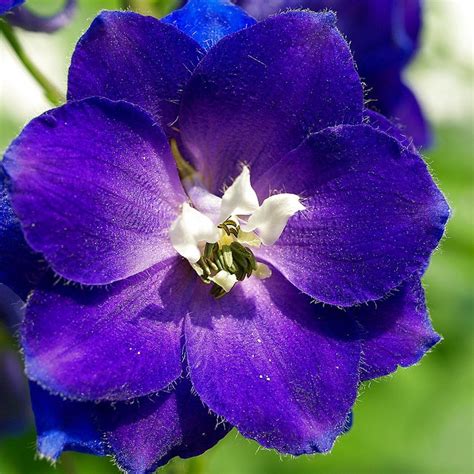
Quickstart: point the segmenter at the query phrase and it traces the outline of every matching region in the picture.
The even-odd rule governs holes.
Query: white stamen
[[[242,229],[247,232],[257,229],[258,234],[264,245],[271,245],[275,243],[281,235],[288,221],[296,212],[304,210],[306,208],[301,204],[299,196],[292,194],[284,193],[271,196],[265,200],[262,204],[250,217],[246,225],[242,225]]]
[[[225,192],[222,198],[220,217],[221,221],[223,221],[231,215],[249,215],[256,210],[259,206],[258,198],[254,190],[251,185],[249,168],[244,166],[240,175],[235,179],[233,183]]]

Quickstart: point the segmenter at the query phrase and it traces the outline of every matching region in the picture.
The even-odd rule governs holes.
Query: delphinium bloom
[[[65,0],[64,6],[55,14],[48,16],[39,15],[33,12],[23,5],[26,0],[0,0],[0,14],[11,24],[30,31],[51,33],[60,29],[69,23],[72,19],[75,13],[76,7],[76,0]]]
[[[403,79],[403,71],[415,56],[419,48],[422,19],[422,4],[421,0],[246,0],[235,1],[258,19],[288,8],[305,8],[317,11],[327,8],[336,12],[338,20],[337,26],[348,39],[355,58],[360,76],[366,84],[367,96],[370,101],[368,106],[397,121],[407,134],[413,139],[416,146],[429,146],[432,140],[430,128],[415,96]]]
[[[233,428],[265,447],[296,455],[328,451],[351,424],[351,411],[361,382],[390,374],[399,366],[414,365],[439,340],[430,323],[420,279],[443,233],[450,210],[415,148],[382,116],[364,110],[362,86],[347,43],[337,30],[332,13],[287,12],[257,23],[227,2],[195,2],[162,21],[129,12],[102,12],[76,46],[69,73],[68,103],[31,121],[7,150],[3,164],[9,179],[9,196],[29,246],[43,257],[61,281],[52,282],[49,276],[30,294],[21,336],[37,424],[39,453],[55,460],[65,448],[112,456],[124,471],[147,474],[176,456],[189,457],[203,453]]]

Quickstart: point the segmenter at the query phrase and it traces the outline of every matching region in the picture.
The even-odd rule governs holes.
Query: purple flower
[[[367,85],[367,98],[371,100],[369,106],[385,115],[398,121],[417,146],[428,147],[432,141],[431,130],[413,93],[403,81],[403,70],[413,59],[419,47],[422,18],[422,0],[246,0],[237,0],[236,3],[246,9],[250,14],[259,19],[263,19],[269,15],[288,8],[308,8],[316,11],[330,9],[337,12],[338,26],[342,32],[349,40],[361,77]]]
[[[22,332],[27,374],[31,381],[41,454],[56,459],[64,448],[114,456],[121,467],[131,473],[149,473],[175,456],[188,457],[202,453],[234,428],[268,448],[295,455],[329,451],[337,437],[348,429],[359,384],[415,363],[440,339],[430,324],[420,278],[442,234],[450,210],[419,155],[403,135],[384,118],[363,108],[363,91],[347,44],[335,27],[335,15],[298,12],[277,15],[256,24],[226,2],[224,29],[217,34],[212,7],[186,18],[187,9],[163,21],[127,12],[102,12],[76,46],[69,74],[68,103],[33,120],[7,150],[3,164],[9,179],[9,194],[27,241],[68,284],[52,284],[48,277],[30,296]],[[198,31],[199,44],[191,38]]]
[[[76,0],[66,0],[62,9],[58,12],[49,16],[44,16],[34,13],[22,5],[26,0],[0,0],[0,15],[4,15],[8,22],[13,25],[29,31],[51,33],[56,31],[67,25],[72,19],[76,10]]]
[[[18,355],[15,351],[4,342],[0,350],[0,436],[9,435],[23,430],[31,424],[32,419],[31,406],[28,391],[28,382],[23,372],[23,368]],[[14,334],[19,327],[24,311],[24,303],[9,288],[0,283],[0,335],[4,332]]]

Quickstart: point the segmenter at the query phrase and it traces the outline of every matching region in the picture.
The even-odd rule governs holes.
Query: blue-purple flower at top
[[[442,235],[450,210],[415,148],[386,118],[364,109],[362,88],[348,45],[338,31],[332,13],[291,12],[274,16],[257,23],[224,0],[196,14],[197,0],[164,22],[129,12],[102,12],[76,46],[69,73],[68,103],[33,120],[7,150],[2,164],[9,178],[9,196],[28,243],[65,282],[53,284],[48,277],[30,295],[21,337],[37,423],[39,453],[55,460],[65,448],[112,456],[129,473],[149,473],[175,456],[188,457],[203,453],[234,427],[263,446],[294,455],[329,451],[337,437],[348,429],[359,383],[416,363],[440,339],[430,324],[420,279]],[[217,35],[214,11],[226,26]]]
[[[0,15],[2,15],[6,13],[19,6],[25,2],[25,0],[0,0]]]
[[[26,0],[0,0],[0,15],[5,15],[4,17],[9,23],[13,25],[29,31],[51,33],[56,31],[67,25],[72,19],[76,10],[76,0],[64,0],[64,6],[57,13],[47,16],[40,15],[33,12],[23,5]]]
[[[403,72],[405,68],[414,57],[419,47],[422,18],[422,0],[239,0],[235,1],[257,19],[262,19],[281,10],[289,8],[307,8],[317,11],[329,8],[337,13],[337,26],[348,39],[357,64],[359,73],[366,84],[367,98],[371,101],[368,106],[399,122],[407,134],[412,137],[416,146],[428,147],[432,140],[431,131],[418,102],[413,93],[403,80]]]

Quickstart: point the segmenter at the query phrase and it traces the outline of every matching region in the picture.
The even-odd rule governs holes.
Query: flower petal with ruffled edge
[[[56,461],[64,451],[72,450],[101,456],[106,455],[112,456],[120,468],[131,474],[148,474],[154,472],[157,467],[164,465],[176,456],[186,458],[199,455],[212,447],[227,434],[232,427],[217,420],[193,392],[188,379],[180,379],[174,388],[156,395],[136,399],[131,402],[99,403],[71,401],[49,393],[32,382],[30,386],[38,436],[37,447],[39,456]]]
[[[32,382],[30,386],[31,401],[35,417],[35,422],[37,434],[37,449],[39,455],[52,461],[56,461],[63,451],[72,450],[102,456],[106,454],[106,447],[102,441],[101,434],[96,427],[96,415],[97,405],[91,402],[81,403],[64,399],[59,396],[52,395],[38,385]]]
[[[85,284],[106,284],[136,274],[176,254],[168,238],[168,229],[179,213],[179,207],[186,199],[166,137],[160,129],[144,111],[124,102],[113,102],[103,98],[90,98],[83,101],[70,103],[46,113],[30,122],[7,150],[3,164],[11,180],[10,195],[13,207],[21,222],[27,241],[33,249],[43,254],[56,272],[66,278]]]
[[[366,125],[351,126],[347,125],[328,129],[313,135],[255,182],[254,186],[260,198],[275,189],[301,195],[306,210],[292,217],[279,240],[270,248],[263,247],[255,251],[255,255],[267,260],[275,266],[298,288],[319,301],[340,306],[348,306],[381,298],[415,272],[423,270],[442,236],[450,211],[445,199],[435,184],[420,156],[406,149],[391,137]]]
[[[22,344],[24,349],[26,372],[29,378],[52,391],[74,399],[85,400],[126,400],[156,392],[166,387],[180,376],[182,351],[182,323],[185,311],[176,293],[176,287],[184,291],[192,269],[177,258],[172,258],[128,279],[115,283],[108,287],[80,288],[69,285],[57,285],[35,291],[29,301],[22,331]]]
[[[68,100],[77,100],[92,96],[106,97],[113,100],[124,100],[135,104],[145,109],[159,123],[168,135],[173,135],[177,132],[172,130],[178,116],[180,97],[192,71],[204,53],[198,44],[187,35],[176,28],[151,17],[147,17],[131,12],[106,11],[99,14],[79,41],[72,57],[68,81]]]
[[[253,25],[257,22],[240,8],[235,6],[230,0],[188,0],[184,6],[180,9],[176,10],[161,20],[163,22],[172,24],[185,33],[207,50],[219,41],[223,37],[240,30]]]
[[[176,387],[169,392],[162,392],[158,395],[144,399],[140,399],[131,404],[121,403],[114,406],[101,405],[99,412],[99,422],[105,438],[119,467],[130,474],[150,474],[176,456],[187,458],[199,455],[209,449],[225,436],[232,427],[227,424],[219,423],[193,392],[191,385],[187,379],[178,380]]]
[[[275,270],[271,278],[263,281],[253,278],[243,281],[230,293],[218,301],[214,300],[203,285],[195,288],[185,326],[186,347],[192,383],[200,397],[211,410],[236,426],[243,435],[255,439],[265,447],[296,455],[329,451],[336,437],[345,431],[347,418],[356,397],[359,375],[360,343],[354,336],[357,329],[343,313],[334,308],[311,304],[310,298],[301,294]]]
[[[441,338],[433,329],[426,306],[424,292],[418,277],[413,277],[404,284],[390,296],[385,299],[350,311],[360,325],[362,349],[361,380],[369,380],[387,375],[395,371],[399,367],[408,367],[417,363]]]
[[[242,162],[249,164],[254,178],[299,144],[311,132],[340,123],[361,123],[363,98],[362,87],[347,44],[335,27],[335,16],[329,13],[290,12],[272,17],[246,29],[224,38],[207,54],[195,70],[183,95],[179,124],[183,146],[182,152],[187,156],[201,173],[209,190],[217,195],[231,178],[237,176]]]

